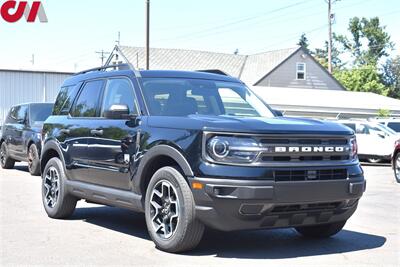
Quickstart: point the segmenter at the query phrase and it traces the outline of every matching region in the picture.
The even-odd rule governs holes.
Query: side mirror
[[[104,112],[104,117],[108,119],[118,120],[123,119],[127,119],[129,116],[129,107],[126,105],[112,105],[108,110]]]
[[[276,116],[279,117],[283,117],[284,116],[282,112],[278,110],[276,110],[274,109],[273,111]]]

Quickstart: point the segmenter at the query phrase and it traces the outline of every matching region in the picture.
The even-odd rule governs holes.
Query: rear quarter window
[[[389,122],[387,126],[397,132],[400,132],[400,122]]]

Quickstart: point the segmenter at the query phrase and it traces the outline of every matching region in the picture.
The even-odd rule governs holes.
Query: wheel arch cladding
[[[145,195],[146,190],[149,183],[151,179],[155,172],[161,168],[168,166],[174,166],[178,168],[178,170],[185,178],[194,176],[193,172],[189,164],[184,156],[177,149],[167,145],[159,145],[154,147],[147,152],[143,158],[141,163],[139,166],[138,174],[140,178],[138,186],[142,195]]]
[[[57,144],[56,144],[53,142],[49,142],[44,146],[40,161],[41,163],[41,170],[42,174],[46,165],[50,159],[55,157],[60,159],[63,162],[62,155],[59,150]]]

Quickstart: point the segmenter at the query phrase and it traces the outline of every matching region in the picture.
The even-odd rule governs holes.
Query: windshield
[[[206,80],[175,78],[152,78],[143,80],[145,99],[151,115],[160,116],[185,116],[198,114],[199,115],[224,116],[253,117],[275,117],[270,109],[253,93],[248,88],[241,84],[235,83]]]
[[[32,104],[30,107],[30,124],[33,125],[38,122],[44,122],[52,113],[53,108],[53,104]]]

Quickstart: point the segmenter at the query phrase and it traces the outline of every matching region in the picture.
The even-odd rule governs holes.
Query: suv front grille
[[[278,171],[274,171],[274,178],[276,182],[299,181],[304,181],[327,180],[346,180],[348,176],[347,169],[329,169],[327,170],[292,170]]]
[[[266,165],[283,165],[287,164],[303,166],[308,165],[313,165],[318,166],[322,164],[329,165],[336,161],[342,163],[349,162],[351,159],[351,150],[350,137],[341,137],[335,136],[331,137],[327,136],[312,137],[302,136],[293,136],[285,138],[281,136],[259,136],[255,138],[262,148],[261,152],[256,161],[255,164]]]

